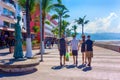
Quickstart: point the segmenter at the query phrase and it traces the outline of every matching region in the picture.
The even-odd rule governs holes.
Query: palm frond
[[[52,7],[54,9],[59,8],[60,10],[65,9],[66,10],[68,9],[64,6],[66,5],[60,4],[53,4]]]
[[[46,11],[46,12],[50,11],[50,10],[49,6],[52,5],[52,1],[54,0],[42,0],[42,10]]]
[[[63,8],[62,13],[63,15],[67,13],[68,12],[70,12],[68,10],[64,9]]]
[[[66,13],[63,17],[63,18],[67,18],[71,16],[67,14]]]
[[[56,1],[60,4],[62,4],[62,0],[58,0]]]
[[[46,20],[45,19],[45,23],[49,25],[51,25],[50,21]]]
[[[78,20],[77,19],[74,21],[78,23],[76,24],[82,24],[83,22],[83,20],[80,16]]]
[[[84,21],[86,16],[86,14],[83,18]]]
[[[29,8],[31,13],[35,12],[36,8],[36,5],[34,0],[30,0],[29,2],[30,6],[30,8]]]
[[[60,17],[56,14],[55,14],[51,16],[51,20],[56,19],[58,19]]]
[[[83,23],[86,24],[90,21],[88,20],[87,20]]]
[[[18,0],[18,4],[23,8],[25,9],[26,7],[26,0]]]

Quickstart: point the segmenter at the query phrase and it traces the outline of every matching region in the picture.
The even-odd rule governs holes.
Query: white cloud
[[[120,33],[120,25],[119,20],[120,22],[120,16],[119,16],[115,13],[113,12],[109,14],[109,16],[102,18],[95,18],[95,20],[93,21],[91,21],[87,24],[83,26],[85,26],[84,29],[85,29],[84,32],[91,33],[96,33],[109,32]],[[76,25],[76,22],[75,24],[73,20],[69,26],[70,29],[72,27],[70,26]],[[77,32],[81,32],[81,25],[77,25],[78,27]]]
[[[120,32],[120,31],[117,31],[115,30],[120,28],[119,24],[116,28],[113,24],[114,22],[114,24],[118,24],[117,21],[119,17],[118,17],[116,13],[112,12],[113,13],[109,13],[111,14],[107,17],[103,18],[99,18],[97,19],[96,17],[95,21],[91,22],[87,25],[85,27],[85,31],[88,32],[94,33],[98,32],[96,33],[109,32],[118,32],[116,33]],[[115,22],[116,20],[116,23]]]
[[[109,32],[115,32],[114,28],[116,28],[111,26],[115,26],[113,24],[114,21],[118,19],[118,17],[116,13],[113,12],[111,13],[110,14],[108,17],[102,18],[96,18],[95,21],[89,22],[90,23],[86,25],[85,28],[85,32],[96,33]],[[119,28],[120,28],[120,26],[116,27]],[[119,32],[120,32],[120,31],[119,30]]]

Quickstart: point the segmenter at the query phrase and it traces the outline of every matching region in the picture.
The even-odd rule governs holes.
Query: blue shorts
[[[72,50],[73,57],[74,56],[78,56],[78,50]]]
[[[65,56],[66,54],[66,50],[60,50],[60,56]]]

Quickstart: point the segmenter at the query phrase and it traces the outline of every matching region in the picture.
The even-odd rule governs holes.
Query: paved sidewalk
[[[79,58],[78,67],[75,67],[71,64],[73,64],[72,59],[72,57],[70,57],[70,61],[65,64],[68,66],[60,68],[62,67],[59,66],[59,57],[58,50],[54,48],[55,49],[48,49],[46,50],[50,53],[45,55],[44,56],[44,62],[41,62],[39,66],[37,66],[37,70],[32,71],[28,72],[20,73],[6,73],[0,72],[0,80],[120,80],[120,53],[106,49],[98,47],[94,47],[94,57],[92,63],[92,68],[84,67],[86,66],[81,66],[81,54],[79,51]],[[0,56],[0,58],[7,58],[13,56],[11,55],[3,55],[5,56]],[[34,53],[37,52],[36,50]],[[1,50],[0,52],[1,54]],[[39,53],[39,50],[38,51]]]

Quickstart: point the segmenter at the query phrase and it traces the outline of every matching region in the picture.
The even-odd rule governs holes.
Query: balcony
[[[53,28],[53,26],[46,24],[45,25],[45,29],[47,29],[51,31]]]
[[[15,8],[12,4],[4,2],[5,1],[0,0],[0,4],[2,7],[7,9],[15,13],[15,11],[16,13]]]
[[[12,16],[1,14],[0,17],[1,20],[4,21],[11,23],[13,23],[14,25],[15,21],[14,16]]]

